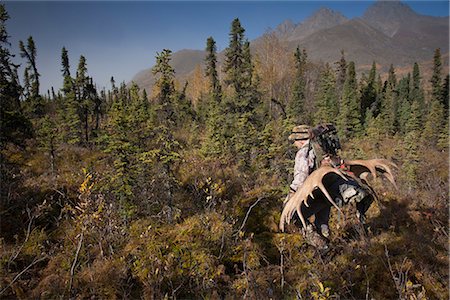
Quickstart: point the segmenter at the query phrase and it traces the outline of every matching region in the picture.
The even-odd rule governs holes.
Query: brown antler
[[[372,159],[370,160],[355,160],[345,161],[345,165],[348,166],[349,170],[355,174],[354,175],[367,182],[367,177],[369,173],[375,178],[377,177],[377,172],[380,172],[382,174],[393,184],[396,189],[398,189],[395,180],[391,167],[398,168],[397,165],[390,161],[385,159]]]
[[[314,199],[313,195],[313,191],[318,187],[331,204],[341,211],[337,204],[333,200],[326,189],[322,181],[325,176],[331,173],[335,173],[346,180],[348,179],[337,169],[333,168],[329,166],[323,166],[311,173],[304,182],[302,186],[286,203],[283,209],[279,225],[280,230],[284,231],[285,223],[289,224],[296,211],[305,229],[307,225],[304,218],[301,212],[301,205],[303,202],[307,206],[309,206],[307,202],[308,196]]]

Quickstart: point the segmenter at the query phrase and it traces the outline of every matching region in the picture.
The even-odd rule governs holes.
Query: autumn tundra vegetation
[[[81,55],[76,72],[71,71],[67,48],[61,51],[62,89],[40,94],[37,46],[32,37],[19,45],[25,73],[19,77],[9,49],[7,27],[8,14],[0,4],[1,48],[1,180],[0,299],[189,299],[448,299],[448,127],[449,75],[445,76],[439,48],[430,57],[434,62],[432,74],[424,77],[417,62],[408,74],[399,79],[393,64],[386,75],[379,72],[375,61],[368,74],[357,74],[354,62],[343,53],[340,62],[322,63],[308,61],[308,52],[299,46],[293,53],[268,34],[265,46],[253,51],[238,18],[233,20],[223,61],[219,62],[214,39],[207,38],[204,66],[198,70],[196,84],[179,82],[171,65],[171,50],[165,49],[158,53],[152,70],[157,82],[149,91],[132,84],[116,84],[112,77],[110,90],[97,90],[94,79],[88,75],[88,60]],[[372,184],[379,197],[368,211],[366,228],[362,227],[355,216],[355,208],[332,209],[330,250],[322,254],[305,242],[296,225],[282,233],[278,227],[284,201],[292,175],[294,149],[286,139],[295,124],[335,123],[342,143],[341,156],[348,159],[384,158],[395,163],[396,189],[379,177]]]

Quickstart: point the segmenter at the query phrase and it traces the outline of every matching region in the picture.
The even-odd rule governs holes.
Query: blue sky
[[[156,53],[165,48],[175,51],[183,49],[204,49],[207,37],[211,36],[216,40],[219,52],[227,47],[230,24],[237,16],[246,30],[245,35],[251,40],[261,35],[270,28],[274,28],[286,19],[290,19],[295,23],[299,23],[321,7],[327,7],[339,12],[349,18],[360,17],[374,1],[220,1],[138,1],[134,2],[118,1],[79,2],[61,1],[30,1],[5,1],[5,5],[10,17],[7,26],[13,53],[17,54],[15,62],[22,62],[18,53],[18,40],[26,41],[31,34],[37,46],[38,69],[41,75],[41,93],[45,93],[53,85],[57,91],[62,85],[60,58],[63,45],[68,50],[72,72],[75,73],[80,55],[84,55],[87,60],[89,75],[93,77],[99,88],[110,88],[109,80],[113,75],[117,82],[130,81],[136,73],[153,65]],[[437,16],[449,16],[449,1],[406,1],[408,5],[418,13]]]

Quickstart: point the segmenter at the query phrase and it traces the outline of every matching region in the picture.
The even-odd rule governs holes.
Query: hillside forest
[[[439,48],[429,55],[433,65],[432,75],[423,76],[418,62],[411,66],[411,72],[400,78],[392,64],[388,74],[381,74],[375,61],[369,73],[357,74],[355,63],[343,51],[340,62],[312,63],[300,44],[294,52],[288,51],[274,36],[266,35],[263,48],[252,52],[239,18],[232,21],[224,61],[219,65],[214,37],[206,39],[204,63],[187,82],[179,82],[171,65],[171,50],[163,49],[154,57],[152,73],[158,78],[150,92],[133,84],[117,83],[111,77],[111,90],[98,89],[88,70],[89,60],[81,55],[78,62],[69,62],[68,49],[61,49],[61,89],[41,93],[36,63],[40,49],[31,37],[19,45],[24,74],[18,74],[18,65],[14,64],[7,33],[8,13],[0,4],[1,180],[0,298],[9,299],[420,299],[448,299],[449,264],[448,259],[448,130],[449,81]],[[287,139],[293,126],[301,124],[315,125],[324,122],[336,124],[342,144],[341,157],[349,159],[385,158],[397,164],[396,177],[398,190],[382,178],[373,179],[379,199],[369,208],[366,231],[361,227],[355,215],[355,207],[345,207],[341,216],[332,208],[330,252],[320,253],[306,243],[298,227],[294,226],[285,234],[278,229],[282,205],[292,180],[295,149]]]

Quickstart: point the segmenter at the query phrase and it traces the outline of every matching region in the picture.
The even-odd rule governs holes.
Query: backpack
[[[312,129],[312,138],[320,147],[322,151],[326,154],[333,156],[338,156],[337,152],[341,149],[341,145],[339,139],[336,128],[333,124],[320,124]]]

